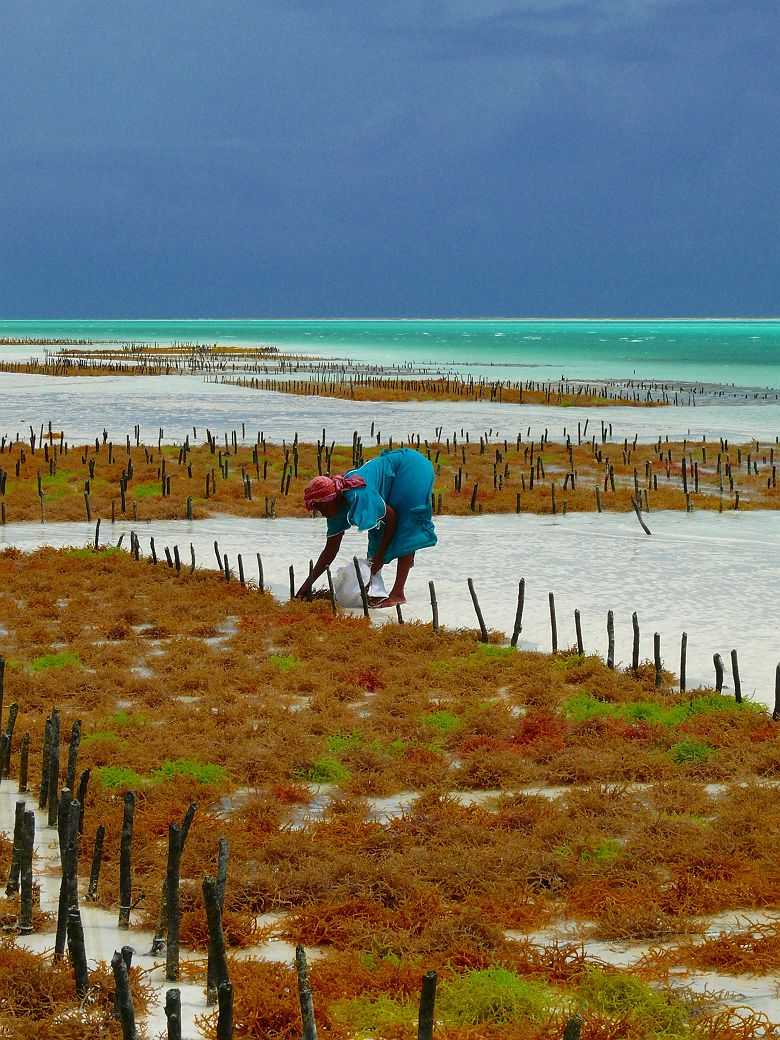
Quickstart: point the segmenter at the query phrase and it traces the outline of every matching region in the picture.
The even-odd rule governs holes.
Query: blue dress
[[[402,448],[386,451],[357,469],[349,471],[346,476],[361,476],[367,482],[365,487],[345,490],[342,494],[346,501],[342,509],[327,521],[327,537],[342,533],[351,525],[368,532],[368,557],[374,558],[382,542],[386,503],[397,512],[397,529],[385,552],[385,563],[427,547],[435,546],[437,540],[432,519],[431,495],[434,483],[434,472],[432,464],[424,455],[413,449]]]

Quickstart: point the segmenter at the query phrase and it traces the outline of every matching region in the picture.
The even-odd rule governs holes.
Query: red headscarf
[[[318,504],[334,500],[343,490],[365,487],[366,483],[363,478],[355,475],[347,477],[340,475],[336,475],[332,477],[320,476],[312,479],[306,486],[304,490],[304,501],[307,509],[312,509]]]

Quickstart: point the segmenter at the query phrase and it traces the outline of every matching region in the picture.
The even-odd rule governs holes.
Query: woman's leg
[[[382,605],[385,606],[392,606],[405,602],[405,584],[411,569],[414,565],[414,553],[410,553],[399,558],[397,564],[397,568],[395,580],[392,588],[387,598]]]

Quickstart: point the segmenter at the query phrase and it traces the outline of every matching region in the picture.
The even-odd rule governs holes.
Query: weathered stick
[[[70,804],[65,859],[67,874],[67,933],[69,957],[73,967],[77,998],[82,999],[89,991],[89,974],[84,942],[84,935],[78,900],[78,831],[81,807],[75,798]]]
[[[353,563],[355,570],[361,598],[364,617],[369,617],[369,602],[365,586],[360,569],[359,561],[357,557],[353,557]]]
[[[774,707],[772,715],[773,722],[780,720],[780,663],[776,666],[775,685]]]
[[[81,736],[81,724],[80,720],[76,720],[72,727],[71,737],[68,752],[65,786],[72,792],[74,789],[77,759]]]
[[[85,897],[87,901],[95,901],[97,897],[97,889],[102,859],[103,844],[105,835],[105,827],[101,824],[97,829],[94,845],[88,889]]]
[[[167,1023],[167,1040],[182,1040],[181,1025],[181,1001],[180,990],[177,988],[172,988],[166,991],[165,1006],[165,1012]]]
[[[741,682],[739,670],[738,658],[736,649],[731,649],[731,662],[734,687],[734,694],[736,703],[741,704],[742,700]]]
[[[521,578],[518,585],[518,596],[516,612],[511,641],[511,646],[516,647],[518,641],[519,635],[522,631],[522,620],[524,607],[525,589],[525,579]]]
[[[313,1000],[305,951],[302,945],[297,945],[295,955],[296,969],[302,1020],[302,1040],[317,1040],[317,1030],[313,1004]]]
[[[261,557],[260,553],[256,553],[256,556],[258,568],[258,588],[261,593],[264,592],[264,579],[263,566]]]
[[[229,977],[226,957],[220,904],[216,879],[210,876],[206,876],[202,884],[209,932],[209,958],[213,967],[213,974],[217,989],[222,982],[229,982]],[[207,1004],[213,1007],[218,993],[207,993]]]
[[[660,689],[662,685],[662,679],[661,642],[660,633],[654,633],[654,652],[655,674],[655,688]]]
[[[548,595],[551,631],[552,652],[557,652],[558,647],[557,636],[557,623],[555,607],[554,593],[550,592]]]
[[[122,1032],[123,1040],[137,1040],[137,1032],[135,1022],[135,1018],[129,982],[128,968],[121,952],[115,951],[110,962],[114,975],[116,990],[116,1001]]]
[[[28,780],[30,735],[28,730],[24,732],[20,746],[20,756],[18,786],[19,793],[27,793],[29,790]]]
[[[637,499],[632,499],[634,510],[638,520],[646,535],[650,536],[652,533],[644,521],[641,515],[641,505]]]
[[[489,643],[489,638],[488,633],[474,586],[473,579],[469,576],[467,583],[472,601],[475,611],[480,629],[481,639],[482,643]]]
[[[429,582],[429,589],[432,614],[432,627],[434,632],[438,631],[439,625],[438,607],[434,583],[431,579]]]
[[[337,605],[331,570],[327,566],[326,572],[328,583],[330,601],[333,615],[337,614]]]
[[[685,693],[687,680],[686,675],[687,651],[687,633],[683,631],[681,638],[680,671],[679,681],[680,683],[680,691]]]
[[[233,1036],[233,987],[229,981],[224,981],[219,984],[217,997],[218,1003],[218,1014],[216,1030],[216,1040],[232,1040]]]
[[[42,757],[41,766],[41,776],[39,790],[39,795],[38,808],[42,810],[46,808],[48,799],[49,771],[49,761],[51,742],[51,730],[52,726],[51,717],[47,717],[45,725]]]
[[[132,889],[131,858],[133,825],[135,805],[135,792],[129,791],[124,794],[124,805],[120,847],[120,880],[118,928],[123,929],[128,929],[131,909]]]
[[[635,610],[632,614],[633,644],[632,645],[632,669],[634,673],[638,672],[640,651],[640,632],[637,612]]]
[[[606,623],[608,639],[607,662],[607,667],[614,670],[614,654],[615,648],[614,625],[614,614],[612,610],[609,610],[607,616],[607,623]]]
[[[55,826],[57,822],[57,817],[59,798],[60,737],[60,711],[55,708],[52,713],[52,723],[49,756],[48,807],[48,826]]]
[[[20,856],[20,904],[19,930],[22,935],[33,933],[33,874],[32,870],[35,833],[35,815],[34,810],[26,810],[24,816]]]
[[[166,981],[177,981],[179,976],[179,933],[180,911],[179,899],[180,883],[180,868],[182,848],[181,827],[176,823],[170,823],[169,828],[168,855],[164,896],[165,900],[167,924],[166,970]]]
[[[574,613],[575,627],[578,654],[584,657],[584,647],[581,624],[581,615],[579,609],[575,609]]]
[[[437,979],[437,973],[431,970],[425,973],[422,979],[422,983],[418,1017],[418,1040],[432,1040],[435,1021],[435,1003]]]
[[[713,662],[715,670],[716,680],[715,688],[717,693],[721,693],[722,691],[724,679],[724,668],[722,659],[720,654],[717,653],[713,655]]]
[[[11,896],[19,891],[19,883],[21,859],[22,834],[26,804],[23,800],[15,802],[15,812],[12,857],[5,892],[6,896]]]
[[[224,909],[224,902],[227,874],[228,854],[229,850],[227,839],[221,836],[218,843],[217,871],[216,880],[216,894],[219,906],[220,917]],[[207,967],[207,997],[213,1004],[219,988],[220,980],[217,976],[217,967],[213,958],[211,944],[209,944]]]

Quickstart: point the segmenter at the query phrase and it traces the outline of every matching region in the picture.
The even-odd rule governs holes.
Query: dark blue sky
[[[780,313],[780,1],[760,0],[152,0],[6,0],[0,7],[0,317],[584,315],[764,315]]]

